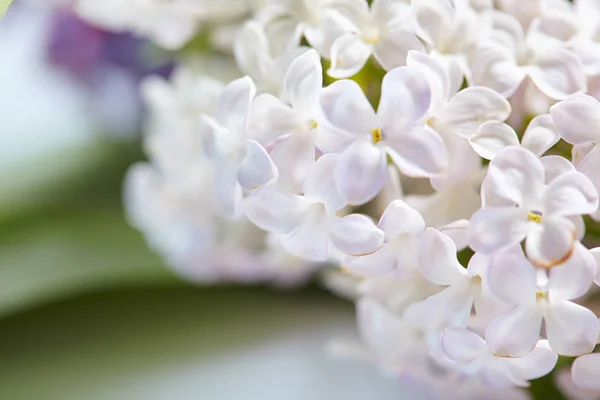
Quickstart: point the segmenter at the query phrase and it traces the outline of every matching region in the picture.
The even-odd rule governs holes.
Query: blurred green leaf
[[[122,213],[119,209],[104,209],[58,212],[47,215],[35,215],[26,220],[20,220],[9,227],[5,225],[0,237],[0,316],[64,297],[74,296],[86,292],[121,286],[144,286],[179,282],[156,256],[149,251],[142,237],[125,223]]]

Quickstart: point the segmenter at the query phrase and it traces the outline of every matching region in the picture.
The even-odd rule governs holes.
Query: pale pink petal
[[[571,254],[574,248],[576,233],[576,228],[573,222],[564,217],[544,216],[542,224],[534,223],[530,224],[525,246],[527,256],[531,262],[540,267],[549,268],[564,263]]]
[[[234,133],[241,136],[245,136],[246,122],[252,100],[256,92],[256,87],[250,77],[247,76],[231,82],[224,89],[219,102],[219,106],[218,119],[219,123]]]
[[[500,252],[494,255],[491,264],[488,268],[486,276],[486,283],[493,294],[499,299],[508,304],[526,306],[530,306],[534,304],[536,300],[537,285],[536,278],[536,270],[525,258],[522,251],[519,246],[515,247],[506,251]]]
[[[394,247],[384,242],[381,247],[371,254],[355,257],[350,257],[344,264],[344,268],[352,273],[362,277],[370,277],[383,276],[393,271],[397,263],[398,254],[397,255]]]
[[[309,211],[304,213],[299,225],[295,229],[282,239],[282,243],[286,250],[292,254],[311,261],[326,261],[329,257],[330,252],[329,237],[329,221],[325,209],[320,205],[312,205]]]
[[[553,180],[547,187],[545,197],[545,212],[549,214],[566,216],[588,214],[595,212],[598,207],[598,194],[592,182],[582,173],[573,171],[564,173]]]
[[[439,231],[448,236],[454,243],[458,251],[462,250],[468,246],[468,240],[470,221],[465,219],[461,219],[442,226],[439,229]]]
[[[450,82],[448,72],[442,63],[434,57],[426,53],[417,51],[409,51],[406,62],[408,67],[421,71],[425,76],[429,84],[431,92],[431,110],[434,112],[444,105],[450,96]]]
[[[381,97],[377,114],[382,124],[381,128],[386,136],[397,136],[403,134],[406,129],[425,115],[429,108],[431,103],[431,90],[425,75],[417,70],[409,67],[400,67],[390,71],[383,77]]]
[[[526,380],[531,380],[539,378],[548,374],[554,369],[558,360],[558,355],[550,349],[548,342],[545,340],[540,340],[531,353],[519,358],[512,358],[507,360],[513,373]]]
[[[488,181],[495,196],[499,196],[506,200],[512,201],[518,205],[525,206],[532,202],[536,203],[543,189],[544,179],[544,171],[543,166],[539,159],[530,151],[520,147],[511,146],[501,150],[490,164],[486,181]]]
[[[327,72],[330,77],[337,78],[347,78],[352,76],[359,72],[364,66],[373,51],[372,45],[369,45],[362,41],[360,37],[352,33],[339,37],[333,44],[331,48],[331,65]]]
[[[306,180],[304,188],[304,193],[307,199],[313,202],[323,203],[330,213],[334,213],[346,205],[344,198],[337,191],[334,179],[334,172],[340,156],[336,154],[327,154],[320,157],[313,166]]]
[[[389,70],[406,65],[406,59],[408,52],[413,50],[420,51],[424,51],[423,43],[411,32],[400,27],[388,29],[386,33],[374,47],[374,56],[376,59],[385,70]]]
[[[298,123],[295,111],[289,106],[276,97],[270,94],[264,93],[259,95],[253,100],[248,119],[248,137],[255,140],[264,145],[282,135],[291,133],[297,129]]]
[[[395,236],[400,234],[407,233],[415,236],[421,234],[425,229],[425,222],[419,212],[414,209],[401,200],[395,200],[388,205],[380,219],[378,227],[385,232],[386,239],[390,240]]]
[[[461,279],[466,277],[467,273],[465,268],[457,261],[456,248],[452,240],[447,236],[432,228],[427,228],[421,237],[421,241],[419,247],[419,269],[426,278],[432,282],[439,285],[451,285]]]
[[[581,297],[587,293],[595,276],[596,270],[596,262],[592,253],[584,246],[580,243],[576,242],[574,248],[573,253],[565,263],[557,267],[551,269],[549,273],[549,278],[547,286],[552,301],[572,300]]]
[[[322,90],[320,97],[320,103],[326,120],[336,128],[357,137],[363,135],[368,138],[372,129],[378,128],[377,123],[376,115],[371,105],[360,87],[356,82],[348,80],[341,80],[333,83]]]
[[[319,95],[323,82],[322,69],[319,56],[316,51],[311,49],[307,51],[298,57],[290,64],[284,79],[284,87],[287,95],[292,106],[299,111],[307,113],[317,105]]]
[[[381,190],[387,177],[387,163],[386,154],[381,147],[373,145],[370,141],[360,140],[350,146],[341,153],[337,164],[335,168],[335,183],[338,191],[347,202],[352,205],[360,205],[365,203],[374,198]]]
[[[531,151],[538,156],[542,155],[558,142],[560,138],[554,126],[552,118],[548,113],[543,115],[539,115],[533,118],[533,120],[529,123],[521,141],[521,145]]]
[[[278,179],[278,172],[277,168],[264,148],[256,141],[248,139],[246,142],[246,155],[240,164],[238,171],[238,181],[243,188],[250,190],[254,190],[273,182]]]
[[[281,190],[269,187],[255,191],[252,195],[244,199],[243,204],[243,208],[246,215],[250,221],[260,228],[270,232],[285,234],[291,232],[300,224],[303,215],[306,210],[307,203],[303,197],[291,194]]]
[[[464,89],[460,91],[450,99],[446,105],[436,117],[454,133],[464,138],[468,138],[476,133],[483,122],[492,120],[503,121],[509,116],[511,109],[509,102],[497,92],[489,88],[481,86],[477,86]]]
[[[558,303],[552,303],[544,314],[546,325],[546,332],[548,340],[552,349],[560,355],[569,356],[576,356],[590,352],[594,349],[600,333],[600,323],[594,313],[588,309],[580,305],[567,301],[563,301]]]
[[[554,99],[561,100],[576,94],[583,93],[587,90],[587,86],[586,77],[583,65],[576,55],[566,49],[560,48],[551,48],[537,54],[535,58],[530,62],[534,65],[527,66],[527,73],[538,89],[548,96]]]
[[[501,357],[523,357],[533,350],[539,338],[542,321],[542,314],[539,308],[534,305],[521,307],[508,314],[500,317],[494,320],[487,329],[486,336],[486,340],[488,348],[494,355]]]
[[[279,174],[278,184],[290,189],[293,193],[300,193],[311,169],[315,162],[315,153],[314,136],[308,133],[293,134],[277,143],[273,148],[270,153],[271,158],[277,167]]]
[[[499,46],[490,46],[478,52],[472,68],[472,78],[475,84],[488,87],[496,91],[507,98],[513,95],[525,77],[525,72],[518,66],[509,50]]]
[[[548,155],[540,158],[541,161],[544,167],[545,175],[545,183],[548,184],[560,175],[567,172],[571,172],[576,170],[574,166],[570,161],[565,158],[561,156],[555,155]]]
[[[477,154],[486,159],[491,160],[503,149],[509,146],[519,146],[519,140],[515,131],[508,125],[500,121],[487,121],[480,125],[476,133],[472,136],[468,138],[469,142]]]
[[[331,240],[336,247],[346,253],[357,256],[368,254],[376,251],[383,242],[384,232],[377,228],[373,222],[369,217],[359,214],[351,214],[340,218],[335,218],[330,222]]]
[[[600,391],[600,354],[586,354],[579,357],[573,362],[572,369],[572,380],[579,387],[587,389]]]
[[[597,128],[600,124],[600,103],[593,97],[584,94],[580,94],[571,97],[556,104],[550,108],[550,112],[557,131],[564,140],[575,145],[600,141],[600,132]]]
[[[514,244],[520,243],[526,236],[528,231],[527,211],[519,207],[491,207],[481,209],[474,214],[471,220],[469,238],[469,244],[476,252],[492,253],[504,247]]]
[[[448,155],[443,141],[435,131],[428,127],[416,127],[398,134],[385,137],[385,143],[388,147],[388,153],[403,174],[413,177],[428,177],[442,172],[448,165]],[[384,135],[387,133],[384,129]]]
[[[488,352],[485,342],[480,336],[473,332],[463,328],[453,327],[446,330],[443,334],[441,340],[441,347],[445,354],[453,361],[461,363],[466,363],[474,361],[484,354]]]

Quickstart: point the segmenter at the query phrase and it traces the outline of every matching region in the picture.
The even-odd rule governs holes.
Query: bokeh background
[[[228,286],[196,287],[175,276],[147,247],[141,235],[127,225],[121,203],[122,179],[129,165],[143,158],[139,138],[143,111],[136,88],[140,78],[149,73],[169,74],[169,60],[142,41],[89,27],[52,0],[17,0],[0,21],[0,270],[0,399],[225,399],[293,400],[298,399],[387,399],[414,398],[394,381],[379,374],[372,366],[332,360],[323,349],[332,337],[350,338],[354,337],[354,308],[314,284],[288,292],[263,286],[243,287]]]

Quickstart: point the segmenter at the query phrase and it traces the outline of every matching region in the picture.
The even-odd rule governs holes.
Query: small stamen
[[[312,130],[316,129],[319,125],[317,121],[313,120],[309,121],[309,129]]]
[[[532,210],[528,215],[528,221],[531,221],[537,223],[541,223],[543,214],[542,212],[534,210]]]
[[[375,144],[376,144],[382,141],[383,139],[383,133],[381,129],[382,128],[375,128],[371,130],[372,139],[372,143]]]

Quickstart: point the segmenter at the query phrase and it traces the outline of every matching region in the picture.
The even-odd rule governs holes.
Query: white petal
[[[442,351],[452,360],[461,363],[468,363],[476,360],[484,354],[488,352],[485,342],[479,335],[466,329],[454,327],[446,330],[442,336],[441,341]]]
[[[241,186],[249,190],[254,190],[277,180],[278,176],[278,172],[277,168],[264,148],[256,141],[248,139],[246,156],[239,165],[238,176],[238,180]]]
[[[482,122],[493,120],[503,121],[509,116],[511,109],[509,102],[501,95],[497,92],[487,87],[480,86],[478,87],[470,87],[460,91],[450,99],[446,105],[436,117],[453,132],[462,137],[468,138],[475,134],[479,128]]]
[[[252,100],[256,92],[256,88],[251,78],[247,76],[233,81],[225,87],[219,101],[219,115],[218,117],[219,123],[234,133],[243,136],[246,128],[246,121],[250,108]]]
[[[508,125],[499,121],[488,121],[481,124],[476,134],[469,138],[469,142],[477,154],[486,159],[491,160],[503,149],[509,146],[519,146],[519,140],[515,131]]]
[[[554,126],[552,118],[548,113],[543,115],[538,115],[529,123],[521,141],[521,145],[531,151],[538,156],[542,155],[558,142],[560,138]]]
[[[526,306],[534,304],[536,300],[537,285],[536,278],[536,270],[525,258],[522,251],[518,245],[506,251],[500,252],[494,255],[492,262],[487,271],[486,278],[487,283],[492,293],[499,299],[508,304]]]
[[[467,275],[466,269],[457,261],[456,248],[453,242],[449,237],[432,228],[427,228],[421,237],[421,241],[419,245],[419,268],[421,272],[427,279],[436,284],[441,285],[451,285]]]
[[[371,219],[361,214],[351,214],[344,217],[333,219],[330,224],[331,234],[331,240],[334,245],[345,253],[358,256],[374,252],[382,243],[384,236],[384,232],[377,228]]]
[[[292,106],[299,111],[306,112],[313,109],[317,105],[319,93],[322,87],[323,82],[322,69],[319,56],[315,50],[308,50],[293,61],[290,65],[285,76],[284,83],[284,87],[287,95]]]
[[[418,323],[427,333],[436,335],[436,340],[439,340],[439,332],[450,326],[467,327],[473,304],[473,296],[470,292],[468,286],[463,284],[458,284],[446,288],[440,292],[429,297],[421,303],[414,303],[406,309],[405,317],[410,318],[412,313],[414,314],[418,309],[420,316],[412,315],[420,319]]]
[[[573,222],[566,218],[562,217],[545,216],[541,224],[533,223],[531,224],[527,235],[525,247],[527,256],[532,263],[539,267],[548,268],[559,265],[565,262],[571,254],[574,248],[576,233],[576,228]]]
[[[600,354],[586,354],[577,358],[573,363],[571,371],[572,371],[572,380],[579,387],[587,389],[600,391]]]
[[[266,69],[270,61],[269,48],[269,42],[264,30],[260,24],[254,21],[249,21],[239,31],[233,46],[233,50],[236,62],[243,72],[257,79],[264,76],[268,72]]]
[[[548,155],[540,158],[541,161],[544,167],[545,175],[545,183],[548,184],[560,175],[564,173],[569,172],[575,171],[575,167],[570,161],[565,158],[561,156],[555,155]]]
[[[387,177],[387,163],[386,154],[380,146],[376,146],[365,140],[359,140],[350,146],[340,154],[339,160],[335,168],[335,183],[339,193],[345,198],[348,204],[355,205],[363,204],[374,198],[381,190]]]
[[[550,270],[547,287],[552,301],[572,300],[581,297],[587,293],[595,276],[596,270],[596,262],[591,252],[584,246],[577,241],[572,254],[565,263]]]
[[[277,143],[271,151],[270,155],[279,172],[279,178],[278,183],[288,188],[293,192],[297,193],[302,191],[303,186],[311,169],[315,162],[315,152],[314,137],[309,133],[295,133]]]
[[[488,348],[494,355],[501,357],[523,357],[533,350],[539,338],[542,321],[542,315],[537,306],[533,305],[532,306],[520,307],[508,314],[495,319],[488,328],[486,334],[486,340]]]
[[[278,189],[274,189],[269,187],[255,191],[252,195],[244,199],[243,204],[243,208],[246,215],[250,221],[260,228],[270,232],[286,234],[294,230],[300,223],[307,206],[305,199],[300,196],[294,195]]]
[[[525,77],[525,72],[517,66],[512,54],[506,49],[500,46],[492,46],[479,51],[472,68],[472,76],[475,84],[485,86],[495,90],[503,96],[508,97],[513,95]]]
[[[567,216],[574,215],[589,214],[595,212],[598,207],[598,194],[592,182],[586,176],[579,172],[572,171],[564,173],[553,180],[547,187],[545,198],[545,213]]]
[[[375,252],[363,256],[351,257],[345,262],[344,267],[352,273],[362,277],[370,277],[383,276],[393,271],[396,265],[398,256],[395,251],[395,248],[387,243],[383,243]]]
[[[596,129],[600,124],[600,103],[593,97],[583,94],[579,94],[557,103],[550,108],[550,113],[557,131],[564,140],[572,144],[577,145],[591,142],[600,141],[600,132]]]
[[[365,135],[369,135],[371,130],[378,127],[375,112],[360,87],[356,82],[348,80],[341,80],[333,83],[322,90],[320,97],[320,103],[326,120],[336,128],[356,136]]]
[[[381,90],[381,97],[377,114],[383,126],[381,126],[385,134],[392,135],[396,132],[403,132],[407,127],[412,125],[418,120],[423,117],[430,107],[431,101],[431,91],[427,80],[424,74],[415,69],[408,67],[400,67],[389,71],[383,78]]]
[[[512,358],[508,360],[512,372],[525,380],[531,380],[539,378],[548,374],[553,370],[558,360],[558,356],[555,352],[551,350],[546,340],[540,340],[532,352],[520,358]]]
[[[439,229],[439,231],[448,236],[454,243],[458,251],[462,250],[468,246],[468,240],[470,221],[465,219],[461,219],[442,226]]]
[[[385,138],[385,142],[388,146],[388,153],[403,174],[413,177],[428,177],[442,172],[448,165],[448,156],[446,148],[443,141],[435,131],[428,127],[414,127],[407,131],[400,132],[396,135],[390,135]]]
[[[393,358],[400,351],[405,347],[406,335],[409,329],[403,321],[374,300],[369,298],[363,298],[357,304],[357,321],[358,327],[362,341],[382,356]]]
[[[327,72],[330,77],[337,78],[347,78],[353,76],[361,70],[372,53],[372,46],[365,43],[355,34],[347,34],[337,39],[333,44],[331,48],[331,65]]]
[[[257,96],[252,102],[248,119],[248,137],[253,139],[264,145],[282,135],[291,133],[298,129],[298,125],[297,114],[292,108],[271,94],[264,93]]]
[[[329,221],[326,213],[324,209],[321,205],[312,205],[310,210],[303,215],[300,223],[296,229],[282,239],[282,243],[286,250],[292,254],[310,261],[326,261],[329,257]]]
[[[216,169],[215,182],[215,195],[224,212],[231,217],[235,216],[238,210],[239,203],[242,197],[241,188],[238,182],[238,167],[232,163],[219,163]]]
[[[444,40],[451,28],[453,24],[454,11],[451,2],[446,0],[437,0],[433,1],[425,1],[413,2],[412,5],[418,25],[417,34],[428,43],[432,45]]]
[[[561,100],[573,95],[580,93],[584,93],[587,89],[586,75],[581,61],[571,52],[565,49],[559,48],[552,48],[539,54],[531,61],[533,65],[527,67],[527,72],[533,82],[541,92],[554,99]]]
[[[334,172],[340,156],[336,154],[327,154],[320,157],[313,166],[306,180],[304,188],[304,193],[309,201],[323,203],[329,212],[333,213],[344,207],[346,203],[342,196],[337,191],[334,180]]]
[[[390,240],[395,236],[400,234],[407,233],[414,236],[419,235],[425,230],[425,222],[419,212],[417,211],[401,200],[395,200],[387,206],[378,223],[378,227],[385,232],[386,239]]]
[[[494,195],[524,207],[536,202],[542,192],[544,180],[544,171],[543,166],[539,159],[532,153],[524,148],[511,146],[501,150],[490,164],[486,181],[488,181]]]
[[[374,46],[374,56],[382,67],[386,70],[390,70],[394,68],[406,65],[406,59],[408,52],[412,50],[423,51],[424,47],[418,38],[410,31],[403,29],[405,27],[401,27],[394,29],[390,29],[386,32],[384,37]]]
[[[434,112],[439,109],[447,101],[450,96],[450,83],[448,71],[446,69],[443,64],[434,57],[424,52],[410,51],[406,61],[408,67],[421,71],[425,76],[429,84],[431,92],[431,111]]]
[[[582,161],[578,167],[578,171],[582,173],[588,177],[594,184],[597,190],[600,190],[600,147],[597,145],[595,149],[590,152]],[[600,209],[591,215],[596,221],[600,221]]]
[[[515,207],[491,207],[481,209],[474,214],[471,220],[469,238],[469,244],[475,251],[489,254],[509,245],[520,243],[525,237],[528,231],[527,211],[521,208]]]
[[[590,250],[591,255],[594,257],[596,265],[596,269],[595,282],[597,285],[600,285],[600,247],[597,247]]]
[[[549,343],[552,349],[560,355],[571,356],[576,356],[590,352],[594,349],[600,333],[600,323],[594,313],[588,309],[580,305],[567,301],[557,303],[553,303],[544,314],[546,325],[546,332]]]

